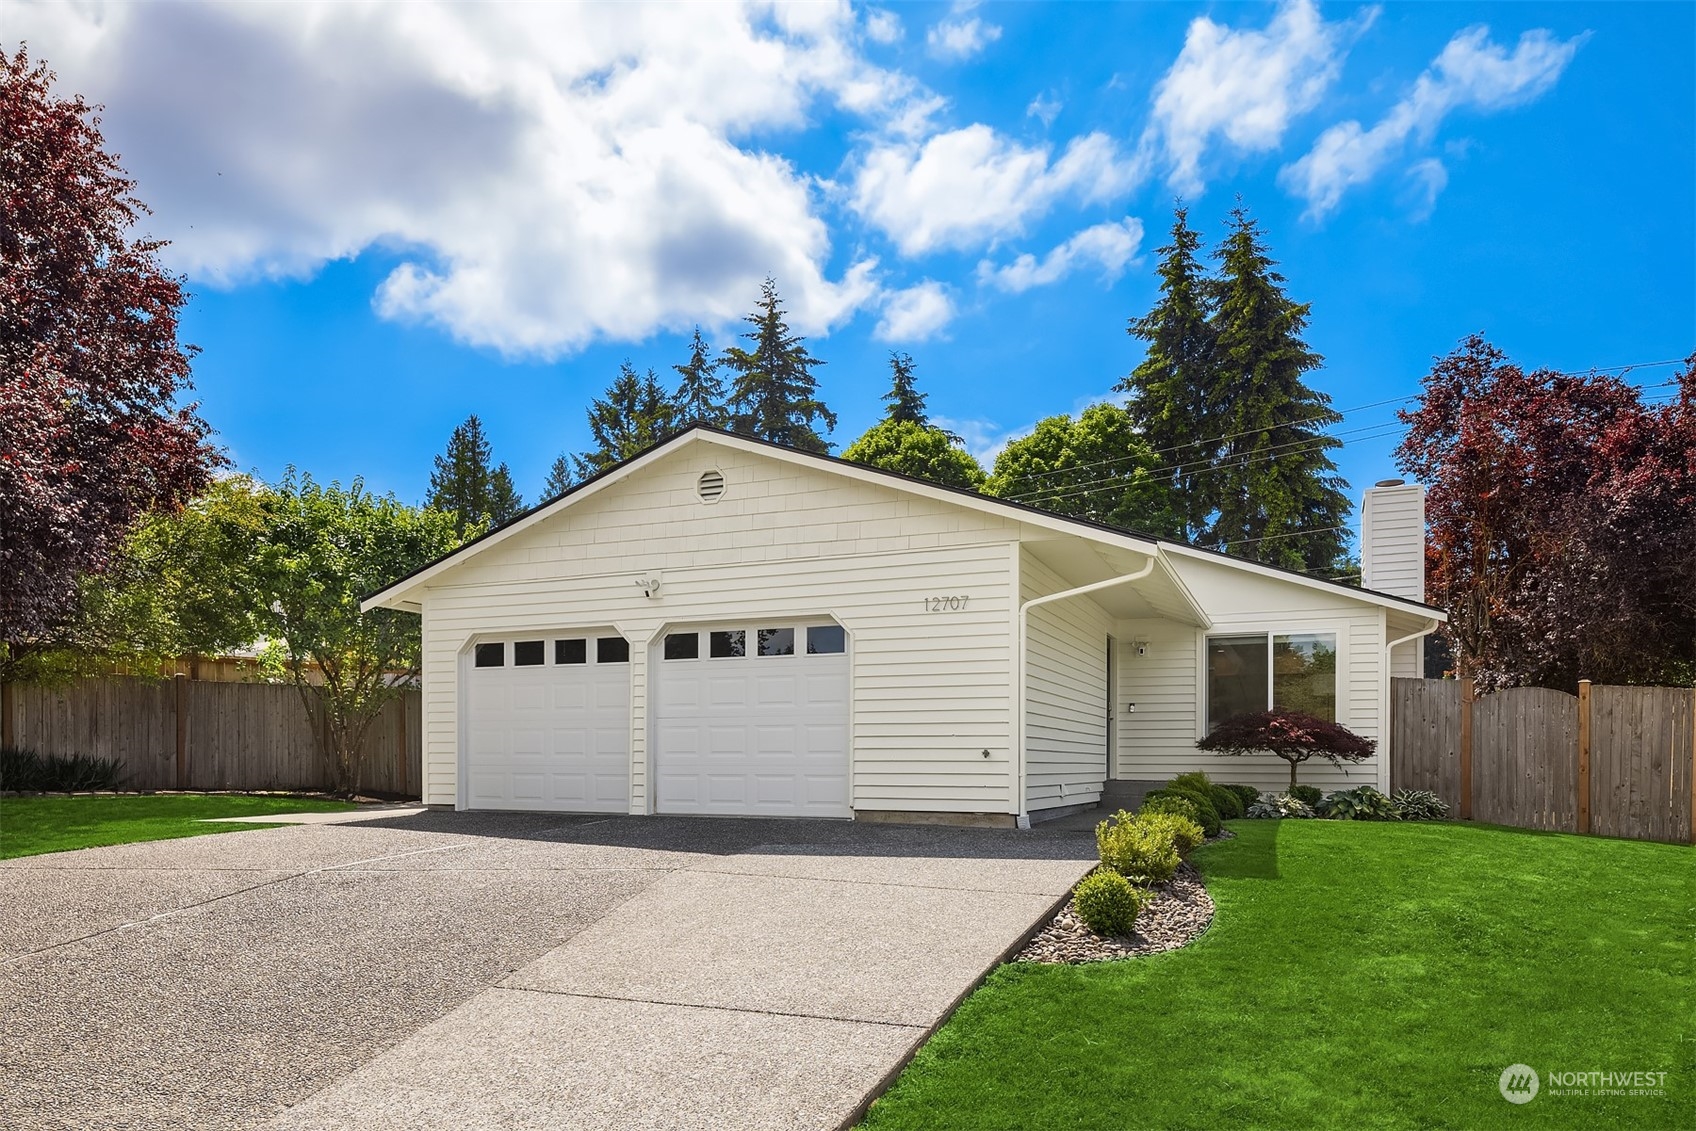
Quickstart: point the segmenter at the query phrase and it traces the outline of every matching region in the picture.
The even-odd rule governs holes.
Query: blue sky
[[[1152,265],[1180,193],[1210,239],[1238,195],[1264,223],[1294,298],[1314,304],[1309,339],[1328,361],[1312,380],[1344,409],[1411,394],[1432,360],[1476,329],[1527,365],[1606,367],[1679,358],[1696,346],[1696,13],[1691,4],[992,4],[548,9],[538,6],[0,6],[0,40],[25,39],[70,88],[106,104],[105,126],[194,293],[183,335],[203,349],[195,368],[201,408],[238,465],[275,478],[287,464],[418,500],[451,427],[475,411],[531,501],[556,453],[586,447],[583,409],[625,358],[668,376],[695,321],[724,345],[770,271],[808,334],[843,445],[877,419],[891,347],[911,352],[933,410],[985,452],[1042,417],[1102,398],[1141,355],[1123,326],[1153,300]],[[1339,462],[1356,491],[1392,471],[1389,405],[1349,415]],[[1663,365],[1631,373],[1647,385],[1671,378]]]

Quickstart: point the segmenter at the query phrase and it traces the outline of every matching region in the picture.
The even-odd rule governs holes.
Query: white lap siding
[[[426,800],[434,805],[457,802],[459,671],[476,637],[533,633],[540,638],[612,628],[631,641],[631,812],[650,812],[647,670],[650,646],[667,627],[834,616],[850,635],[852,794],[854,808],[1012,813],[1010,617],[1017,524],[820,470],[813,472],[729,447],[696,442],[442,574],[424,596]],[[709,468],[725,475],[726,491],[717,503],[702,503],[696,493],[697,478]],[[660,577],[659,596],[647,599],[634,579]],[[925,597],[964,597],[933,613]]]
[[[1088,597],[1078,597],[1035,607],[1028,612],[1027,637],[1025,730],[1027,812],[1097,801],[1106,775],[1106,640],[1112,629],[1112,619]],[[1023,550],[1020,571],[1022,601],[1074,587]]]
[[[1222,564],[1184,558],[1176,564],[1186,583],[1208,611],[1213,627],[1206,631],[1168,621],[1126,621],[1116,626],[1123,643],[1118,671],[1120,703],[1136,703],[1134,714],[1122,709],[1118,718],[1117,778],[1160,781],[1200,768],[1216,781],[1244,783],[1279,792],[1288,787],[1289,764],[1271,755],[1238,757],[1204,754],[1194,744],[1205,732],[1205,636],[1250,633],[1332,633],[1338,641],[1337,721],[1364,737],[1382,740],[1385,620],[1383,610],[1317,589],[1241,572]],[[1383,787],[1381,754],[1364,763],[1336,768],[1320,759],[1301,765],[1297,780],[1328,790],[1364,785]],[[1145,654],[1136,655],[1135,642],[1145,641]]]

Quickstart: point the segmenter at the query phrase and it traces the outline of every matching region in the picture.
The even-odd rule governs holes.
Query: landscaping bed
[[[1102,936],[1092,932],[1079,915],[1074,900],[1069,899],[1062,911],[1017,954],[1015,961],[1063,964],[1076,964],[1128,958],[1163,952],[1184,946],[1205,932],[1213,919],[1214,905],[1197,870],[1186,861],[1170,881],[1153,886],[1154,899],[1138,914],[1133,932],[1124,936]]]

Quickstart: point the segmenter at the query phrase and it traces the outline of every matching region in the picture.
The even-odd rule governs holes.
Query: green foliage
[[[1308,387],[1304,376],[1324,362],[1302,339],[1311,307],[1287,296],[1258,224],[1241,205],[1232,211],[1229,233],[1216,253],[1214,369],[1220,381],[1214,388],[1220,409],[1212,419],[1223,437],[1206,485],[1215,510],[1205,536],[1213,544],[1258,561],[1298,570],[1335,569],[1347,550],[1346,530],[1352,508],[1330,453],[1342,444],[1323,430],[1342,421],[1327,395]]]
[[[904,423],[925,426],[929,423],[926,408],[927,396],[917,391],[914,375],[914,364],[911,356],[902,352],[892,351],[890,357],[892,380],[891,390],[882,397],[887,403],[885,418],[887,422],[898,424]]]
[[[113,790],[126,779],[123,759],[82,756],[40,755],[29,749],[3,746],[0,750],[0,790],[19,792],[72,792]]]
[[[1090,930],[1101,936],[1119,937],[1131,934],[1137,917],[1147,902],[1148,896],[1131,885],[1124,877],[1112,870],[1100,869],[1081,880],[1073,894],[1074,905],[1079,916]]]
[[[572,465],[566,454],[562,453],[555,458],[551,465],[542,490],[542,500],[551,500],[563,495],[575,484],[576,478]]]
[[[1139,810],[1140,814],[1173,814],[1184,818],[1200,826],[1200,812],[1196,803],[1192,800],[1174,793],[1155,791],[1146,795]]]
[[[1318,815],[1312,806],[1306,802],[1288,794],[1274,794],[1262,799],[1249,806],[1245,814],[1248,818],[1259,819],[1312,819]]]
[[[1449,805],[1434,793],[1421,790],[1400,790],[1392,795],[1391,801],[1399,818],[1403,820],[1440,820],[1448,815]]]
[[[1319,787],[1308,785],[1297,785],[1287,791],[1288,795],[1310,806],[1316,806],[1323,800],[1323,792]]]
[[[1223,786],[1235,794],[1245,810],[1260,799],[1260,790],[1255,786],[1240,784],[1232,784]]]
[[[912,422],[884,420],[874,425],[842,453],[844,459],[948,486],[975,490],[984,483],[985,473],[972,456],[956,444],[944,430]]]
[[[618,375],[602,397],[592,401],[587,413],[588,426],[597,447],[575,458],[575,476],[587,478],[636,455],[661,440],[674,429],[676,410],[670,395],[661,385],[653,369],[640,376],[627,359],[621,363]]]
[[[802,337],[791,332],[773,279],[766,278],[755,312],[745,318],[755,329],[742,335],[754,348],[729,347],[722,356],[722,364],[734,377],[729,399],[729,422],[731,430],[800,450],[827,453],[831,444],[814,427],[820,421],[828,431],[835,428],[838,418],[817,398],[817,383],[812,371],[823,363],[808,353]]]
[[[1197,848],[1206,842],[1205,832],[1199,823],[1192,819],[1175,813],[1163,812],[1150,812],[1145,809],[1137,814],[1136,819],[1152,836],[1169,840],[1181,858],[1186,858]]]
[[[0,800],[0,860],[98,846],[124,844],[203,835],[230,834],[276,826],[256,823],[209,823],[212,818],[276,814],[279,823],[291,822],[290,814],[305,812],[337,812],[355,809],[353,804],[316,798],[268,795],[125,794],[98,796],[38,796],[10,797]]]
[[[484,435],[480,419],[474,414],[452,432],[445,454],[436,457],[424,506],[455,515],[455,531],[461,539],[472,537],[483,530],[503,524],[522,512],[524,503],[514,487],[510,473],[505,463],[493,468],[491,447]]]
[[[1132,882],[1146,885],[1166,882],[1175,873],[1180,860],[1173,829],[1161,824],[1165,815],[1151,815],[1148,821],[1122,810],[1112,817],[1097,824],[1096,834],[1099,856],[1104,865]]]
[[[1168,784],[1169,788],[1185,789],[1201,793],[1208,796],[1214,785],[1204,771],[1191,771],[1174,777]]]
[[[1208,794],[1222,820],[1236,819],[1243,816],[1245,807],[1236,793],[1223,785],[1215,784],[1210,786]]]
[[[1169,796],[1178,797],[1190,802],[1196,811],[1195,819],[1201,824],[1207,836],[1211,838],[1218,835],[1222,827],[1221,820],[1209,794],[1192,789],[1185,789],[1168,786],[1161,790],[1149,792],[1148,799]]]
[[[1126,411],[1116,406],[1104,404],[1087,407],[1077,419],[1062,414],[1041,420],[1030,435],[1010,442],[997,457],[992,473],[983,486],[984,493],[1060,514],[1159,536],[1177,537],[1183,533],[1183,520],[1168,484],[1150,474],[1158,459],[1139,435]]]
[[[1370,786],[1362,786],[1347,790],[1336,791],[1325,798],[1318,808],[1321,816],[1338,820],[1398,820],[1399,814],[1396,807],[1389,798]]]
[[[717,375],[721,363],[711,356],[710,349],[697,324],[691,340],[689,360],[685,364],[672,366],[679,375],[679,385],[671,397],[675,427],[683,428],[697,423],[721,429],[727,422],[723,381]]]
[[[1224,428],[1220,425],[1213,357],[1217,329],[1211,321],[1211,286],[1199,257],[1201,238],[1187,223],[1188,209],[1176,207],[1169,243],[1159,249],[1160,297],[1149,313],[1130,322],[1129,333],[1147,343],[1145,358],[1117,388],[1129,394],[1127,411],[1134,426],[1168,470],[1155,473],[1171,490],[1173,509],[1184,517],[1180,536],[1193,541],[1201,535],[1215,506],[1209,486],[1211,455]]]

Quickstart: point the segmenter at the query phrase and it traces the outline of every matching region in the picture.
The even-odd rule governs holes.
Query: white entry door
[[[650,670],[657,672],[655,720],[658,812],[666,813],[779,816],[849,817],[849,674],[846,633],[839,625],[774,621],[683,629],[665,635],[656,646]]]
[[[464,689],[466,802],[467,808],[624,813],[629,811],[630,718],[629,644],[620,636],[523,638],[476,644]]]

